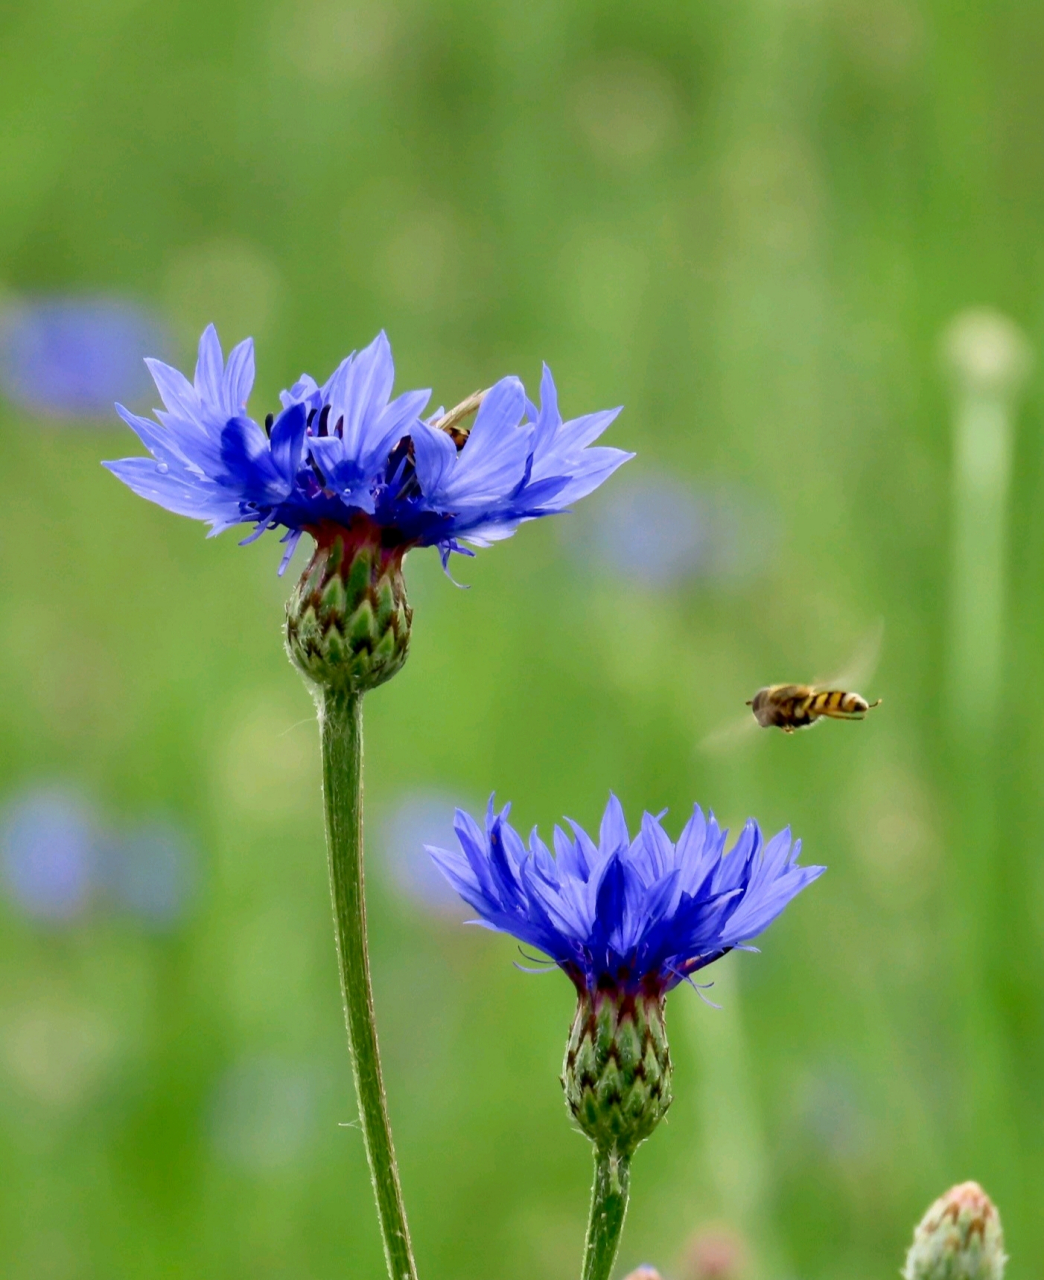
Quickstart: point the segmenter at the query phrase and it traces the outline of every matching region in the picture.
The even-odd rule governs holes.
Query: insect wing
[[[836,689],[851,691],[859,691],[872,680],[879,664],[884,635],[884,618],[879,618],[863,637],[842,673],[825,680],[813,680],[812,687],[817,691]]]
[[[731,719],[712,731],[699,741],[697,745],[699,750],[711,754],[715,754],[727,751],[739,746],[745,741],[749,741],[759,726],[752,713],[749,712],[741,717]]]

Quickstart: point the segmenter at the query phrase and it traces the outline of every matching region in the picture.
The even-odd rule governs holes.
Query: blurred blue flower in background
[[[599,567],[613,575],[660,588],[695,578],[740,579],[763,568],[770,559],[776,539],[776,518],[768,499],[733,486],[697,487],[666,473],[644,471],[609,489],[589,506],[567,535],[574,552],[586,567]]]
[[[58,922],[71,920],[88,907],[97,857],[97,839],[95,819],[89,808],[73,794],[57,788],[39,788],[27,792],[13,801],[4,814],[0,840],[5,887],[10,898],[27,914],[38,919]]]
[[[108,831],[91,808],[75,794],[59,786],[37,786],[10,800],[0,821],[0,849],[4,887],[9,898],[29,917],[54,922],[70,922],[94,906],[105,905],[125,911],[148,928],[167,929],[185,916],[196,880],[196,854],[185,833],[168,821],[151,820],[123,831]]]
[[[822,1064],[802,1079],[795,1097],[795,1118],[799,1127],[821,1152],[841,1163],[854,1163],[866,1158],[878,1140],[871,1118],[867,1115],[858,1077],[850,1068],[836,1062]],[[796,1135],[789,1140],[796,1142]]]
[[[133,829],[127,835],[107,841],[100,862],[101,877],[112,899],[146,925],[158,929],[168,928],[184,915],[194,887],[196,858],[184,832],[169,822],[154,821]]]
[[[462,914],[460,898],[426,853],[426,846],[452,844],[454,837],[452,820],[453,800],[441,793],[420,791],[405,796],[386,818],[380,829],[379,846],[388,878],[406,899],[434,914],[460,919]]]
[[[502,378],[482,398],[473,427],[466,432],[452,414],[423,421],[418,417],[430,398],[430,391],[410,391],[390,400],[395,373],[390,345],[383,332],[362,352],[348,356],[322,388],[307,374],[281,395],[282,413],[266,417],[264,430],[245,411],[254,380],[253,344],[249,338],[233,348],[226,365],[216,331],[210,325],[201,338],[194,382],[158,360],[146,361],[166,407],[153,421],[116,407],[152,455],[104,464],[136,493],[176,513],[207,521],[215,534],[240,523],[255,523],[254,538],[270,528],[285,527],[286,565],[303,530],[320,537],[324,527],[352,528],[361,541],[376,534],[384,547],[438,546],[445,566],[451,552],[473,555],[458,539],[480,547],[510,536],[522,522],[562,511],[597,487],[631,455],[620,450],[591,446],[620,412],[612,409],[563,423],[550,370],[544,368],[539,409],[528,399],[517,377]]]
[[[149,392],[149,381],[142,361],[146,354],[166,351],[171,343],[161,322],[138,304],[112,297],[44,297],[14,300],[0,308],[0,388],[7,397],[31,411],[59,417],[107,417],[115,399],[137,403]]]
[[[800,849],[787,828],[765,843],[757,823],[750,819],[729,852],[724,849],[728,833],[696,806],[676,845],[667,837],[658,817],[644,813],[639,834],[631,841],[620,802],[611,795],[602,820],[598,845],[572,820],[573,840],[557,825],[554,831],[555,858],[533,829],[528,848],[507,821],[510,805],[496,814],[491,796],[483,829],[466,813],[458,809],[455,824],[459,852],[429,846],[429,852],[458,893],[481,915],[485,927],[508,933],[550,957],[583,992],[607,988],[661,994],[762,932],[797,894],[826,869],[796,865]]]

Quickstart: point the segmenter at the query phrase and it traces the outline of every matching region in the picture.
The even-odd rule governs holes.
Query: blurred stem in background
[[[980,1134],[987,1125],[1006,1130],[1015,1142],[1012,1116],[996,1114],[1003,1105],[1003,1041],[986,985],[985,971],[996,912],[989,896],[997,837],[996,736],[1003,684],[1007,516],[1017,398],[1033,364],[1028,342],[1013,321],[993,311],[975,309],[956,316],[943,337],[943,356],[954,390],[952,513],[952,571],[948,672],[951,695],[944,700],[948,715],[959,828],[955,828],[957,907],[955,955],[961,957],[961,1005],[967,1023],[965,1041],[972,1056],[963,1093],[969,1101],[965,1122],[968,1135]]]
[[[732,959],[717,964],[713,996],[721,1009],[708,1009],[697,999],[684,1000],[684,1018],[705,1078],[698,1094],[704,1105],[701,1115],[702,1144],[707,1167],[711,1171],[717,1203],[714,1210],[749,1245],[749,1277],[754,1280],[786,1272],[768,1201],[768,1162],[753,1085],[741,1007],[741,992]]]
[[[953,498],[953,567],[950,669],[954,686],[961,695],[947,701],[958,734],[981,748],[985,735],[991,735],[999,704],[1004,635],[1006,525],[1016,399],[1032,364],[1027,340],[1010,320],[994,312],[975,310],[959,315],[947,331],[943,349],[955,386]]]
[[[362,793],[362,694],[327,688],[321,694],[320,713],[324,795],[327,832],[329,869],[340,979],[362,1130],[376,1198],[390,1280],[417,1280],[388,1116],[378,1050],[367,947],[363,860]]]

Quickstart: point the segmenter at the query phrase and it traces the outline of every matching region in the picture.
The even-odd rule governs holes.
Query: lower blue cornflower
[[[603,817],[598,845],[572,820],[572,838],[556,825],[553,856],[534,828],[527,846],[508,821],[509,805],[497,813],[491,797],[483,829],[469,814],[458,809],[454,826],[461,850],[427,849],[461,897],[478,912],[482,926],[509,934],[546,955],[568,975],[580,992],[613,991],[659,997],[700,969],[758,936],[825,867],[797,865],[800,847],[786,828],[766,842],[752,819],[726,853],[727,834],[696,805],[676,844],[669,839],[659,818],[645,812],[638,834],[631,840],[620,802],[611,794]]]
[[[556,826],[553,857],[534,829],[527,847],[507,820],[509,805],[497,814],[491,797],[483,829],[460,809],[454,823],[461,850],[428,849],[452,885],[479,914],[479,924],[511,935],[541,952],[568,975],[577,989],[577,1007],[568,1039],[561,1079],[569,1112],[596,1150],[596,1179],[587,1252],[607,1249],[610,1264],[626,1203],[627,1166],[633,1152],[651,1133],[670,1107],[672,1071],[666,1028],[666,994],[672,987],[762,932],[823,868],[796,865],[800,847],[785,829],[766,843],[756,823],[749,821],[730,850],[725,849],[727,833],[696,806],[676,844],[666,835],[659,818],[644,813],[639,833],[631,840],[620,802],[611,795],[602,820],[598,845],[573,821],[572,838]]]

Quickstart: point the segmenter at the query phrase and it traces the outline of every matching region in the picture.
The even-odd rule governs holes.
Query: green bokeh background
[[[951,408],[936,356],[940,331],[967,305],[997,305],[1044,346],[1044,8],[1028,0],[709,0],[691,3],[235,1],[41,0],[0,14],[0,283],[9,292],[119,293],[160,309],[190,362],[194,337],[213,319],[227,343],[255,334],[259,415],[304,367],[319,376],[386,327],[403,387],[429,384],[446,404],[510,371],[536,390],[542,358],[553,366],[566,415],[623,402],[607,441],[639,452],[629,471],[752,494],[774,532],[772,553],[754,572],[641,587],[575,554],[581,514],[535,525],[456,570],[467,592],[443,578],[433,552],[410,557],[414,647],[404,674],[367,700],[367,803],[375,834],[405,796],[426,790],[480,806],[494,787],[526,828],[569,815],[594,824],[611,786],[631,813],[669,806],[676,825],[696,797],[734,825],[752,812],[771,830],[789,822],[829,872],[765,937],[762,956],[732,956],[718,967],[719,1013],[683,989],[669,1001],[677,1103],[637,1161],[619,1274],[647,1259],[677,1280],[695,1280],[689,1241],[714,1222],[745,1238],[741,1280],[894,1276],[916,1217],[948,1183],[976,1176],[1002,1206],[1015,1280],[1044,1266],[1044,862],[1042,858],[1044,517],[1039,382],[1031,381],[1017,417],[1002,704],[996,725],[955,748],[948,711],[962,693],[948,684]],[[282,653],[276,540],[244,548],[135,499],[97,465],[134,448],[118,421],[63,425],[0,404],[0,799],[55,781],[77,790],[117,826],[165,813],[190,831],[202,861],[193,912],[160,936],[101,909],[65,928],[43,927],[0,903],[0,1273],[12,1280],[379,1277],[383,1266],[347,1070],[325,884],[316,739],[308,695]],[[577,1273],[588,1191],[589,1151],[566,1122],[557,1078],[572,1005],[565,979],[518,974],[513,944],[428,911],[396,890],[372,841],[370,890],[376,1001],[402,1173],[422,1277],[566,1277]],[[806,679],[843,665],[879,616],[887,621],[872,720],[705,754],[697,744],[768,679]],[[227,1117],[222,1101],[243,1069],[274,1080],[274,1107]],[[264,1135],[285,1122],[297,1136],[282,1146]]]

